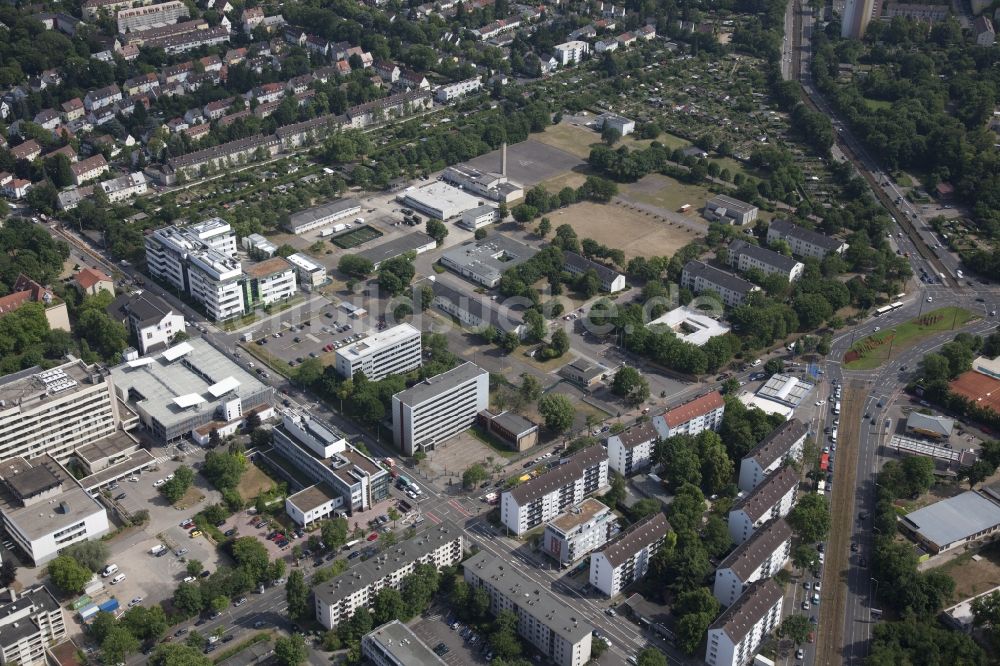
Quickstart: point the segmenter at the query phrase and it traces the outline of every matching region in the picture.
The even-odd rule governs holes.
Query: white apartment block
[[[448,371],[430,378],[392,396],[392,414],[394,442],[405,455],[412,455],[417,451],[433,451],[439,443],[471,427],[476,420],[477,413],[489,407],[489,373],[473,363],[467,362]]]
[[[663,543],[671,527],[661,512],[655,514],[634,524],[622,532],[601,551],[593,554],[590,560],[589,581],[591,585],[610,598],[615,596],[631,584],[644,576],[654,555]]]
[[[449,521],[444,521],[422,532],[383,551],[379,555],[354,566],[337,578],[313,588],[317,621],[325,628],[332,629],[342,622],[348,620],[358,608],[372,608],[377,593],[384,588],[399,589],[403,579],[414,571],[417,564],[432,564],[439,569],[461,562],[466,542],[462,530]]]
[[[743,304],[749,295],[754,292],[761,291],[759,287],[735,275],[718,269],[696,260],[692,260],[685,265],[682,272],[681,287],[689,289],[697,295],[707,291],[716,293],[726,307],[736,307]]]
[[[161,25],[174,24],[181,18],[186,18],[190,15],[187,6],[179,0],[170,0],[162,3],[119,10],[117,17],[118,32],[123,33],[143,30]]]
[[[508,529],[518,535],[551,520],[570,507],[579,504],[586,497],[608,485],[608,459],[605,450],[600,445],[592,445],[574,454],[558,466],[503,493],[501,497],[501,520]]]
[[[67,636],[64,614],[60,605],[44,585],[38,585],[18,593],[12,587],[6,590],[0,604],[0,661],[4,664],[18,664],[22,666],[42,666],[48,663],[46,652],[49,646],[63,641]]]
[[[116,431],[119,420],[118,404],[114,397],[110,379],[98,365],[89,366],[76,358],[45,372],[36,367],[0,377],[0,460],[21,456],[28,458],[49,454],[61,461],[66,461],[75,449],[110,435]]]
[[[798,472],[792,466],[785,466],[770,475],[751,492],[739,498],[730,511],[728,518],[728,524],[730,536],[736,544],[741,544],[751,537],[758,528],[770,520],[787,516],[793,507],[799,480]]]
[[[846,243],[818,232],[801,227],[786,220],[774,219],[769,225],[766,239],[769,245],[780,240],[787,242],[795,255],[800,256],[822,258],[832,252],[842,254],[850,246]]]
[[[652,423],[647,422],[633,427],[622,433],[610,436],[607,441],[607,448],[609,460],[609,467],[626,477],[630,476],[648,467],[651,462],[654,448],[659,435]]]
[[[378,381],[390,374],[402,374],[421,366],[421,332],[409,324],[404,323],[376,333],[336,351],[336,370],[342,377],[349,378],[362,371],[369,380]]]
[[[128,329],[134,332],[139,344],[139,351],[143,354],[167,348],[177,333],[187,331],[183,314],[175,310],[166,302],[148,291],[119,296],[109,308],[115,315],[119,316]]]
[[[617,529],[617,518],[607,505],[593,498],[587,498],[577,506],[546,524],[543,536],[543,552],[553,558],[562,566],[569,566],[605,544]]]
[[[435,100],[440,103],[446,103],[460,98],[468,94],[479,91],[482,87],[481,79],[478,77],[474,77],[454,83],[443,85],[436,89],[435,94]]]
[[[790,283],[800,278],[804,271],[804,264],[792,258],[770,249],[750,244],[740,240],[733,240],[728,247],[730,265],[734,265],[741,272],[746,272],[752,269],[759,270],[766,275],[775,274],[783,275]]]
[[[558,666],[582,666],[590,661],[593,626],[583,619],[582,615],[564,604],[540,585],[521,574],[515,564],[495,557],[484,550],[464,562],[464,579],[471,587],[484,589],[489,594],[491,614],[498,615],[505,610],[513,612],[518,617],[518,633]]]
[[[665,439],[678,434],[696,435],[705,430],[717,431],[721,424],[725,408],[725,403],[719,391],[713,391],[654,416],[652,422],[660,438]]]
[[[763,440],[742,459],[739,472],[739,489],[744,492],[750,492],[788,459],[797,460],[801,457],[804,443],[809,430],[803,422],[793,418],[783,423],[766,436]]]
[[[136,172],[105,181],[99,183],[99,187],[103,190],[110,203],[117,203],[146,193],[148,188],[148,182],[144,173],[140,172]]]
[[[294,266],[286,259],[280,256],[276,256],[264,261],[250,265],[243,269],[245,277],[242,282],[244,289],[244,299],[247,309],[252,309],[258,306],[266,306],[291,299],[297,293],[296,271]]]
[[[738,547],[720,563],[716,571],[713,594],[725,609],[732,605],[750,584],[759,580],[770,578],[783,568],[790,557],[792,533],[790,527],[783,517],[768,522],[763,526],[749,539]]]
[[[561,66],[579,63],[584,57],[590,53],[590,44],[584,41],[574,40],[554,46],[554,56]]]
[[[710,625],[707,634],[707,644],[705,662],[710,666],[745,666],[753,661],[757,651],[765,640],[778,626],[781,620],[783,597],[782,587],[771,579],[753,583],[735,603]]]

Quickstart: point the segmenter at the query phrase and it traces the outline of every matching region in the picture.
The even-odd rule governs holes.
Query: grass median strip
[[[872,334],[854,343],[844,357],[844,364],[846,368],[854,370],[866,370],[878,367],[888,360],[893,352],[897,353],[917,343],[922,339],[943,331],[956,329],[976,317],[972,313],[957,306],[948,306],[924,313],[914,319]]]

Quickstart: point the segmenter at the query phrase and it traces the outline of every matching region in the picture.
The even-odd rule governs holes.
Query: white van
[[[107,577],[112,575],[119,571],[119,567],[115,564],[108,564],[102,572],[102,577]]]
[[[126,575],[122,573],[123,574],[119,574],[112,579],[110,580],[111,584],[117,584],[125,580],[126,579]]]

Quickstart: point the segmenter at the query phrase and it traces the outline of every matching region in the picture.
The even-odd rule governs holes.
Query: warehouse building
[[[441,264],[473,282],[489,288],[496,287],[499,283],[503,272],[533,257],[537,252],[537,249],[505,236],[497,234],[480,241],[470,241],[446,251],[440,258]]]
[[[342,219],[356,215],[361,212],[361,204],[353,199],[341,199],[332,202],[297,212],[291,215],[286,226],[287,231],[299,235],[324,227]]]
[[[929,552],[935,554],[948,551],[992,536],[1000,532],[1000,505],[982,494],[972,491],[968,491],[961,494],[924,507],[899,518],[899,522],[905,532]]]
[[[486,432],[498,438],[511,447],[515,451],[524,451],[537,444],[538,438],[539,426],[531,421],[513,412],[505,411],[499,414],[494,414],[487,409],[483,409],[477,416],[477,422]]]
[[[741,226],[754,222],[757,218],[759,210],[756,206],[724,195],[717,195],[707,202],[705,208],[705,217],[710,220],[717,220],[736,225]]]
[[[439,374],[392,396],[392,413],[394,442],[405,455],[412,455],[417,451],[429,451],[435,449],[437,444],[469,428],[475,423],[478,413],[489,406],[489,373],[473,363],[467,362],[444,373]]]
[[[401,203],[435,219],[448,220],[461,216],[467,211],[477,208],[481,205],[481,201],[463,191],[444,182],[433,182],[418,188],[406,191],[399,196]]]
[[[372,262],[374,268],[377,269],[381,263],[409,253],[420,254],[434,249],[437,245],[435,239],[424,232],[413,232],[405,235],[398,236],[386,242],[358,253],[359,256]]]

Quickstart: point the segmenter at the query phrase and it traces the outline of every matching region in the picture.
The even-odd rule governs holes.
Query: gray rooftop
[[[6,618],[21,612],[30,607],[34,609],[30,615],[53,612],[59,609],[59,605],[46,587],[41,585],[22,591],[13,602],[8,597],[6,601],[0,604],[0,618]],[[19,621],[0,625],[0,645],[7,646],[14,645],[24,639],[36,634],[40,629],[31,619],[25,618]]]
[[[432,237],[422,232],[416,231],[411,233],[399,236],[381,244],[358,253],[359,256],[369,260],[376,266],[382,262],[402,255],[408,252],[416,252],[423,248],[437,244]]]
[[[731,569],[740,580],[744,581],[783,543],[792,537],[792,532],[790,527],[784,518],[777,518],[760,527],[749,539],[741,544],[734,550],[719,564],[718,569]]]
[[[954,424],[954,420],[946,417],[925,415],[918,412],[912,412],[907,419],[906,427],[910,429],[916,429],[935,433],[943,437],[949,437],[952,432]]]
[[[306,513],[341,496],[325,483],[318,483],[288,497],[288,501],[295,505],[301,512]]]
[[[827,236],[823,234],[794,224],[787,220],[775,219],[770,222],[769,229],[774,229],[780,236],[796,238],[805,242],[825,249],[829,251],[835,251],[843,245],[843,241]]]
[[[472,362],[467,362],[450,370],[424,380],[408,389],[395,394],[393,398],[398,400],[403,404],[411,406],[417,405],[435,397],[443,392],[448,391],[461,384],[482,375],[488,375],[487,371]]]
[[[499,279],[503,272],[533,257],[538,251],[532,247],[500,234],[494,234],[481,241],[470,241],[446,251],[441,258],[445,265],[452,264],[489,282]]]
[[[80,522],[92,515],[105,512],[104,508],[83,489],[74,485],[71,489],[52,497],[49,502],[35,504],[24,507],[15,507],[8,503],[2,509],[6,520],[14,524],[20,532],[33,541]]]
[[[100,369],[96,366],[88,366],[81,360],[74,358],[68,362],[47,371],[37,366],[3,376],[0,380],[0,399],[7,409],[19,404],[23,409],[35,409],[51,400],[62,399],[73,392],[83,389],[92,389],[94,385],[91,379]],[[66,387],[57,389],[51,380],[45,380],[53,375],[55,370],[60,370],[65,377],[64,382],[73,381],[76,385],[58,384]]]
[[[559,465],[535,478],[522,483],[507,491],[520,507],[541,497],[569,483],[583,475],[585,470],[608,458],[606,451],[600,444],[595,444],[573,454],[566,463]]]
[[[483,294],[467,293],[455,289],[444,283],[440,278],[431,283],[435,305],[447,302],[454,308],[459,309],[484,322],[484,326],[491,325],[504,333],[513,332],[522,324],[521,316],[514,311],[495,302]],[[424,283],[414,286],[415,290]],[[417,298],[420,294],[415,294],[415,303]]]
[[[773,579],[757,580],[749,586],[730,608],[725,611],[710,625],[709,630],[723,630],[733,643],[739,644],[757,622],[782,598],[783,590]]]
[[[777,460],[787,456],[792,445],[808,432],[808,426],[794,418],[781,424],[770,433],[753,449],[746,455],[744,459],[755,459],[760,467],[765,469]]]
[[[612,567],[618,567],[641,550],[661,539],[672,529],[663,513],[658,512],[632,525],[620,533],[601,551]]]
[[[491,420],[500,427],[510,432],[521,435],[530,431],[538,429],[539,426],[528,419],[513,412],[505,411],[498,415],[491,415]]]
[[[906,524],[928,541],[941,547],[972,536],[982,531],[990,529],[1000,524],[1000,506],[977,492],[968,491],[954,497],[940,501],[910,513],[901,519]]]
[[[289,218],[289,226],[290,230],[294,231],[300,227],[314,223],[318,220],[350,210],[355,209],[360,209],[360,203],[353,199],[341,199],[293,213]]]
[[[117,318],[124,318],[130,315],[135,317],[141,325],[158,322],[165,316],[173,311],[172,307],[161,298],[147,291],[143,291],[130,294],[124,294],[116,298],[108,307],[108,313]]]
[[[445,666],[445,662],[439,657],[425,644],[404,624],[397,620],[392,621],[375,629],[363,637],[362,641],[378,645],[381,651],[392,655],[398,664],[403,664],[407,666]]]
[[[109,458],[129,452],[139,447],[140,443],[123,431],[118,431],[114,434],[86,445],[75,450],[75,455],[90,463],[105,458]]]
[[[544,621],[549,628],[571,644],[575,644],[584,639],[594,630],[593,626],[586,622],[582,613],[568,606],[551,594],[545,587],[524,576],[518,569],[518,565],[496,557],[486,551],[482,551],[464,562],[464,568],[473,572],[478,577],[487,581],[513,603],[525,612]]]
[[[731,273],[716,268],[696,260],[691,260],[682,268],[685,276],[689,275],[693,278],[698,275],[711,284],[724,288],[737,293],[746,294],[758,289],[755,285]]]
[[[631,449],[638,445],[654,441],[659,437],[656,429],[651,422],[645,422],[635,426],[615,436],[618,437],[624,447],[628,449]]]
[[[20,456],[8,459],[0,464],[0,477],[20,498],[30,498],[38,494],[51,489],[60,487],[68,478],[60,465],[49,455],[46,455],[30,460]]]
[[[786,465],[773,472],[749,493],[737,501],[732,507],[731,511],[742,510],[754,521],[760,518],[791,490],[797,486],[799,482],[798,472],[792,467]]]
[[[757,207],[746,202],[723,195],[717,195],[708,201],[710,206],[717,207],[721,207],[741,213],[746,213],[756,209]]]
[[[609,284],[615,280],[621,273],[603,264],[591,260],[571,251],[563,251],[564,265],[568,271],[576,273],[585,273],[590,270],[594,270],[603,284]]]
[[[452,522],[445,520],[419,533],[411,539],[401,541],[376,556],[352,567],[341,575],[328,582],[313,588],[316,598],[322,603],[331,605],[379,580],[391,575],[395,571],[431,553],[445,544],[461,538],[465,544],[462,530]]]
[[[742,254],[747,255],[763,263],[787,273],[793,270],[800,262],[791,257],[782,254],[771,249],[751,244],[741,240],[735,240],[730,243],[729,248],[730,257],[737,257]]]

